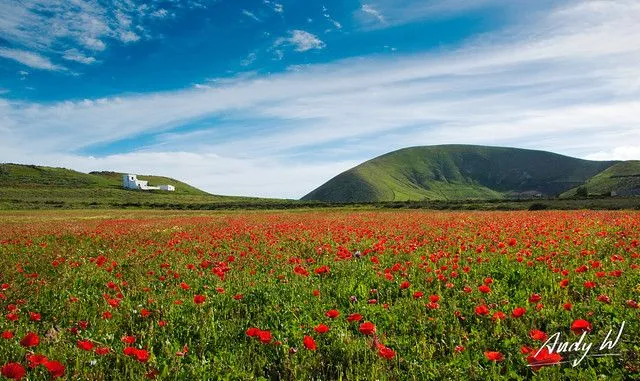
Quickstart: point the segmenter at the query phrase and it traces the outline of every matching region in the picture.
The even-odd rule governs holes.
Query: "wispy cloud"
[[[323,12],[323,15],[328,22],[332,24],[335,28],[339,30],[342,29],[342,24],[334,19],[329,13],[328,8],[327,9],[324,5],[322,8]]]
[[[356,19],[360,20],[363,26],[368,29],[378,29],[411,22],[427,18],[440,18],[475,9],[498,5],[502,7],[511,8],[522,13],[528,13],[530,9],[535,9],[546,6],[557,5],[561,0],[548,0],[507,2],[499,0],[380,0],[368,0],[361,4],[360,9],[355,13]]]
[[[503,145],[550,150],[579,157],[602,158],[638,158],[640,135],[636,120],[640,109],[640,45],[640,4],[633,0],[572,2],[526,19],[514,20],[512,28],[470,42],[458,49],[444,52],[388,57],[363,57],[322,65],[309,65],[298,71],[263,77],[251,77],[197,89],[52,104],[0,101],[0,130],[4,130],[0,148],[0,160],[60,160],[65,152],[71,164],[81,166],[83,154],[69,155],[92,146],[152,133],[171,133],[158,138],[135,156],[140,169],[135,172],[159,172],[186,170],[182,160],[197,164],[198,171],[181,177],[214,192],[299,197],[336,173],[372,156],[409,145],[456,143]],[[221,184],[218,164],[207,164],[213,152],[232,171],[257,174],[252,178],[253,188],[234,176]],[[114,155],[88,162],[114,170],[122,156]],[[217,120],[199,131],[181,129],[213,118]],[[227,136],[216,127],[223,123],[232,127],[224,131],[239,131]],[[306,167],[315,175],[303,175]]]
[[[47,58],[42,56],[38,54],[27,51],[16,49],[9,49],[0,47],[0,57],[13,60],[30,67],[36,69],[57,71],[60,70],[64,70],[64,67],[54,64]]]
[[[275,46],[289,45],[294,47],[295,50],[299,52],[305,52],[309,50],[317,49],[319,50],[325,48],[326,44],[315,35],[306,31],[302,30],[294,30],[289,32],[289,36],[285,38],[281,38],[277,39],[274,45]]]
[[[73,61],[85,64],[92,64],[98,61],[93,57],[87,56],[82,53],[76,49],[74,48],[75,49],[70,49],[66,51],[65,52],[62,58],[63,58],[67,60]]]
[[[46,59],[75,57],[74,61],[85,64],[96,62],[91,60],[92,53],[104,51],[110,42],[132,43],[137,41],[146,35],[141,35],[140,30],[144,30],[144,22],[149,18],[157,18],[166,14],[162,10],[150,5],[138,5],[128,0],[120,0],[106,3],[96,0],[80,0],[68,1],[46,0],[6,0],[0,2],[0,36],[16,50],[21,50]],[[34,62],[43,69],[54,67],[60,67],[54,64],[46,65],[29,58],[27,62]],[[67,52],[72,49],[77,53],[71,55]],[[24,58],[21,63],[27,64]]]
[[[362,4],[361,9],[362,12],[373,17],[378,21],[382,23],[386,22],[385,21],[385,17],[382,14],[381,12],[376,9],[371,5],[367,4]]]
[[[250,53],[249,53],[245,59],[241,60],[240,65],[244,67],[249,66],[255,62],[257,58],[257,54],[254,52]]]
[[[243,9],[242,12],[242,14],[249,18],[250,18],[258,22],[261,22],[261,19],[260,19],[252,12],[245,9]]]
[[[282,14],[284,11],[284,6],[281,4],[275,1],[265,0],[263,0],[263,3],[270,7],[276,13]]]

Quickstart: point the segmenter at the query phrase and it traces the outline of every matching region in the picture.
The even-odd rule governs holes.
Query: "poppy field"
[[[450,212],[412,211],[323,210],[319,211],[197,213],[152,212],[33,212],[0,214],[0,375],[6,379],[140,380],[297,379],[341,380],[523,379],[634,379],[640,370],[640,342],[636,339],[640,326],[640,213],[631,211]]]

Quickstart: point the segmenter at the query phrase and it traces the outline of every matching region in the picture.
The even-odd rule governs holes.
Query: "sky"
[[[640,2],[636,0],[291,0],[157,0],[147,1],[119,0],[0,0],[0,162],[57,166],[83,171],[103,170],[170,176],[215,194],[286,198],[299,198],[341,172],[378,155],[409,146],[443,144],[477,144],[546,150],[592,160],[640,160]]]

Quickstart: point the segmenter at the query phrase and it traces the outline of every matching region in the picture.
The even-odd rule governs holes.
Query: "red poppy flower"
[[[326,312],[325,315],[330,318],[333,319],[337,318],[340,314],[340,312],[334,309],[333,309]]]
[[[141,317],[145,318],[151,315],[151,311],[148,310],[144,308],[143,307],[140,311],[140,313]]]
[[[272,340],[272,336],[271,332],[267,330],[267,331],[260,330],[257,335],[259,340],[264,344],[269,344]]]
[[[593,329],[592,328],[591,324],[587,321],[582,319],[578,319],[573,322],[571,326],[571,330],[576,334],[581,334],[584,332],[589,332]]]
[[[313,296],[318,297],[320,295],[320,291],[316,289],[317,290],[313,290],[313,293],[312,291]]]
[[[0,373],[5,377],[10,379],[19,380],[23,378],[26,374],[24,367],[18,363],[7,363],[0,369]]]
[[[34,368],[47,362],[47,357],[41,354],[30,354],[26,356],[29,363],[29,368]]]
[[[490,311],[486,305],[480,305],[475,308],[475,313],[480,316],[484,316],[489,314]]]
[[[418,299],[423,297],[424,296],[424,292],[420,291],[416,291],[415,293],[414,291],[413,297],[414,299]]]
[[[9,313],[6,315],[6,319],[10,321],[14,321],[18,320],[19,316],[17,313],[15,313],[11,312],[13,313]]]
[[[40,321],[41,319],[41,315],[38,313],[33,312],[29,312],[29,317],[31,321]]]
[[[134,354],[137,361],[142,362],[147,362],[150,356],[149,352],[145,350],[141,349],[137,349]]]
[[[123,354],[127,356],[135,356],[136,351],[137,349],[133,347],[125,347],[123,350]]]
[[[540,330],[534,329],[529,332],[530,337],[534,340],[539,341],[545,341],[548,337],[548,335],[544,332]]]
[[[539,294],[535,293],[529,297],[529,302],[531,303],[535,303],[539,302],[542,298]]]
[[[94,348],[94,344],[87,340],[78,340],[77,343],[78,348],[83,349],[81,350],[89,351],[93,349]]]
[[[110,348],[106,347],[97,347],[94,352],[98,355],[105,355],[109,353],[110,352]]]
[[[496,351],[485,351],[484,354],[486,358],[490,361],[499,362],[504,360],[504,357],[500,352]]]
[[[375,333],[376,329],[375,325],[373,323],[369,322],[365,322],[361,324],[360,323],[359,330],[362,334],[368,335],[372,335]]]
[[[517,307],[512,311],[512,315],[514,318],[518,318],[522,316],[526,313],[526,309],[521,307]]]
[[[105,311],[102,315],[102,319],[107,320],[111,319],[113,315],[112,314],[111,312],[107,311]]]
[[[564,309],[568,311],[572,310],[573,305],[570,303],[565,303],[563,306]]]
[[[307,348],[309,350],[316,350],[317,348],[316,344],[314,340],[311,336],[305,335],[303,339],[303,343],[306,349]]]
[[[195,294],[194,299],[193,299],[195,304],[203,304],[205,302],[206,298],[204,295]]]
[[[440,300],[440,296],[436,295],[431,295],[429,298],[430,302],[435,303],[436,303]]]
[[[63,376],[65,371],[65,367],[60,362],[56,361],[47,361],[44,365],[47,369],[49,372],[51,377],[55,379]]]
[[[313,329],[317,332],[323,334],[321,333],[325,333],[329,331],[329,327],[323,324],[319,324]]]
[[[527,357],[527,361],[532,369],[532,370],[536,371],[545,366],[553,365],[558,363],[562,360],[562,356],[558,353],[549,353],[548,347],[545,347],[540,350],[532,353]]]
[[[189,290],[190,288],[190,287],[187,283],[183,282],[182,283],[181,281],[180,286],[183,290]]]
[[[258,336],[258,335],[260,331],[258,328],[254,327],[251,327],[247,329],[245,333],[246,333],[246,335],[250,337],[254,337]]]
[[[350,322],[359,322],[363,317],[362,315],[357,313],[353,313],[347,317],[347,321]]]
[[[410,287],[410,283],[407,281],[404,281],[402,284],[401,282],[400,289],[408,289]]]
[[[486,285],[483,285],[479,286],[478,290],[483,293],[487,294],[491,292],[491,288]]]
[[[596,287],[596,283],[591,281],[585,281],[584,283],[584,287],[589,289],[594,288]]]
[[[506,318],[506,314],[501,311],[496,311],[492,316],[492,320],[495,321],[503,320]]]
[[[462,353],[465,349],[465,347],[461,345],[457,345],[454,349],[455,352],[458,353]]]
[[[322,274],[326,274],[330,272],[330,268],[328,266],[324,265],[319,267],[314,270],[315,274],[321,275]]]
[[[394,350],[383,345],[380,345],[378,348],[378,355],[384,358],[389,359],[391,359],[396,356],[394,355],[396,354]]]
[[[8,340],[13,338],[14,336],[13,332],[6,330],[8,331],[3,331],[1,335],[3,339],[7,339]]]
[[[528,354],[535,350],[534,349],[525,345],[522,345],[520,351],[521,353],[526,355],[527,354]]]
[[[22,339],[19,344],[24,347],[34,347],[38,345],[40,340],[38,335],[32,332],[28,332]]]
[[[134,336],[125,336],[121,338],[121,341],[126,344],[131,344],[135,343],[136,339]]]

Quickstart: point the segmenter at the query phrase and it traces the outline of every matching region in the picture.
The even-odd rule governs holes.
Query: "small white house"
[[[152,190],[176,191],[174,185],[168,185],[152,186],[148,185],[148,181],[142,180],[138,180],[136,175],[132,174],[123,174],[123,187],[126,189]]]

